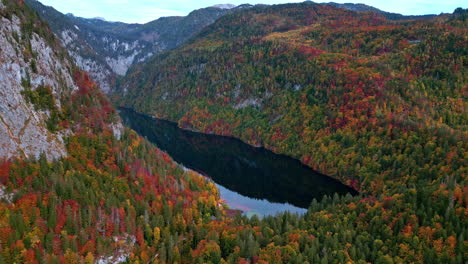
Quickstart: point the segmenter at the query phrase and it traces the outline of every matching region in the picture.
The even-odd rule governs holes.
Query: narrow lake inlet
[[[213,180],[219,189],[221,197],[231,208],[241,210],[247,215],[273,215],[280,212],[289,211],[295,213],[304,213],[313,199],[319,200],[325,195],[331,196],[335,193],[342,195],[349,193],[355,195],[356,191],[332,178],[317,172],[297,160],[284,155],[279,155],[263,148],[257,148],[249,145],[235,138],[199,133],[178,128],[177,123],[161,120],[137,113],[130,109],[120,108],[119,112],[125,124],[169,154],[177,162],[190,169],[200,172]]]

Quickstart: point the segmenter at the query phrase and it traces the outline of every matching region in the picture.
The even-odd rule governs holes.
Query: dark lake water
[[[342,194],[358,194],[355,190],[343,184],[304,165],[299,161],[284,155],[279,155],[263,148],[256,148],[233,138],[200,133],[181,129],[175,123],[146,116],[128,109],[120,108],[119,111],[124,123],[168,153],[175,161],[190,169],[203,173],[214,181],[219,188],[221,197],[233,209],[240,209],[247,215],[256,214],[260,216],[267,215],[273,215],[279,212],[288,211],[298,213],[303,213],[315,197],[318,201],[325,195]]]

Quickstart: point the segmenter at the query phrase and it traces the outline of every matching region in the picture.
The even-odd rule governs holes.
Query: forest
[[[224,16],[180,48],[155,57],[147,63],[134,67],[120,85],[123,89],[111,96],[118,104],[161,118],[178,122],[181,127],[203,132],[237,137],[250,144],[301,159],[304,163],[353,187],[366,197],[360,202],[382,210],[375,219],[390,237],[385,239],[371,230],[372,217],[362,222],[373,239],[381,239],[389,249],[415,252],[419,257],[402,262],[446,263],[436,257],[438,238],[423,238],[425,231],[431,229],[450,233],[462,248],[466,238],[466,184],[467,114],[466,92],[468,48],[466,44],[467,11],[460,8],[453,13],[426,19],[393,21],[371,12],[355,12],[310,3],[254,7]],[[408,231],[422,243],[428,243],[431,253],[418,246],[406,243],[403,234]],[[387,261],[401,262],[402,251],[388,253]],[[462,250],[451,260],[462,263]],[[365,257],[366,261],[375,262],[377,257]],[[347,212],[343,215],[338,219],[351,219]],[[404,229],[397,228],[397,221],[402,221]]]
[[[26,80],[23,95],[35,107],[49,110],[55,115],[50,130],[54,133],[67,132],[67,156],[50,162],[44,154],[37,158],[0,160],[0,263],[95,263],[101,261],[115,262],[122,257],[129,263],[257,263],[261,264],[286,263],[462,263],[466,261],[468,188],[466,184],[466,92],[467,36],[466,11],[462,10],[427,21],[389,21],[372,13],[356,13],[326,6],[299,4],[270,7],[259,7],[231,14],[219,20],[186,45],[153,59],[149,66],[138,66],[129,76],[140,91],[129,89],[128,99],[115,95],[112,99],[143,112],[179,121],[180,126],[211,133],[236,136],[254,145],[262,145],[277,152],[300,158],[306,164],[335,177],[359,191],[359,196],[326,196],[311,203],[307,213],[301,216],[288,213],[262,218],[230,215],[214,184],[198,174],[184,169],[166,154],[129,129],[115,134],[115,125],[120,122],[118,113],[87,73],[74,66],[72,70],[78,89],[61,100],[60,108],[55,105],[48,86],[31,90]],[[18,15],[26,22],[37,18],[21,0],[2,0],[6,5],[0,16]],[[45,24],[22,23],[44,38],[55,39]]]

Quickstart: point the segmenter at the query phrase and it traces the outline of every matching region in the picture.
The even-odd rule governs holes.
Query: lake
[[[212,179],[219,189],[221,198],[233,209],[238,209],[248,216],[255,214],[259,216],[272,215],[286,211],[294,213],[304,213],[314,198],[319,200],[325,195],[331,196],[335,193],[342,195],[349,193],[353,195],[358,194],[355,190],[332,178],[315,171],[297,160],[284,155],[279,155],[263,148],[254,147],[234,138],[195,132],[178,128],[178,124],[137,113],[130,109],[120,108],[119,112],[125,124],[169,154],[175,161],[188,168],[198,172]]]

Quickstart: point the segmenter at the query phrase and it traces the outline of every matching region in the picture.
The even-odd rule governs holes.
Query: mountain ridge
[[[131,24],[101,20],[102,19],[76,17],[72,14],[62,14],[51,7],[43,5],[37,0],[26,0],[26,3],[33,7],[43,18],[48,21],[56,34],[68,48],[70,54],[81,68],[89,72],[94,79],[99,83],[101,88],[105,93],[109,93],[120,77],[125,75],[131,66],[145,61],[155,54],[177,47],[223,15],[253,6],[248,4],[238,6],[230,5],[218,7],[214,6],[192,11],[189,15],[178,17],[165,17],[143,24]],[[407,19],[426,19],[434,16],[405,16],[398,14],[386,12],[366,5],[326,3],[324,5],[331,5],[356,11],[372,11],[381,14],[390,19],[400,20]]]
[[[186,172],[165,154],[128,129],[123,128],[115,110],[88,74],[78,68],[46,23],[22,1],[10,0],[0,0],[0,79],[2,83],[0,90],[0,230],[0,263],[100,263],[149,262],[149,255],[159,254],[159,249],[147,244],[171,243],[176,236],[167,223],[181,221],[182,213],[199,224],[191,223],[192,228],[200,224],[210,224],[211,216],[223,219],[223,210],[213,185],[194,172]],[[168,262],[180,261],[181,257],[179,252],[176,257],[168,255]],[[151,223],[151,238],[142,232]],[[184,259],[190,258],[184,253]]]
[[[224,9],[231,9],[236,7],[236,5],[230,4],[219,4],[211,6],[214,7]]]
[[[453,13],[422,20],[392,21],[377,13],[353,11],[315,4],[295,4],[253,7],[223,16],[196,36],[174,50],[164,52],[131,69],[114,100],[142,111],[177,121],[180,127],[239,138],[253,145],[259,145],[299,158],[303,163],[329,173],[360,192],[357,196],[333,194],[311,202],[304,216],[287,212],[262,218],[241,216],[226,207],[214,183],[174,162],[169,156],[130,130],[122,128],[116,110],[89,75],[78,67],[49,26],[21,0],[0,0],[0,155],[0,263],[167,263],[292,264],[321,263],[391,264],[396,263],[453,264],[464,263],[467,232],[465,227],[468,195],[466,158],[467,142],[466,90],[468,51],[466,44],[468,10],[459,8]],[[281,183],[274,187],[281,191]]]
[[[124,76],[131,65],[144,61],[154,54],[176,47],[220,16],[231,11],[227,9],[207,8],[193,11],[187,17],[170,17],[158,19],[144,24],[128,24],[120,22],[111,22],[98,19],[87,19],[63,14],[51,7],[43,5],[38,0],[26,0],[26,3],[38,12],[40,16],[48,22],[55,33],[63,42],[70,54],[81,68],[89,72],[93,78],[99,83],[102,90],[107,93],[116,83],[119,76]]]
[[[387,236],[384,243],[389,248],[397,248],[404,243],[407,229],[403,230],[391,223],[402,211],[384,205],[391,200],[405,205],[403,210],[414,218],[409,237],[417,237],[423,249],[405,245],[422,258],[414,262],[427,263],[460,262],[460,254],[457,259],[448,260],[433,251],[433,240],[424,240],[421,227],[436,228],[437,224],[428,220],[443,217],[442,221],[454,238],[464,229],[454,228],[463,217],[464,203],[458,200],[455,212],[442,206],[439,212],[427,212],[426,208],[437,208],[438,195],[449,189],[445,201],[453,199],[450,193],[467,191],[464,162],[464,152],[467,148],[464,87],[468,54],[465,43],[466,21],[463,10],[430,18],[406,20],[389,20],[382,14],[371,12],[357,12],[325,5],[309,3],[257,6],[223,16],[177,49],[155,56],[143,64],[133,66],[111,98],[120,105],[160,118],[177,122],[180,127],[201,132],[236,137],[254,146],[262,146],[277,153],[294,157],[316,170],[336,178],[372,199],[377,209],[374,215],[380,230],[386,229]],[[371,233],[370,242],[380,238],[376,231],[365,230]],[[369,262],[386,263],[385,258],[374,257]],[[402,257],[395,252],[388,259],[395,260]],[[368,216],[368,212],[359,211],[357,215]],[[452,217],[442,216],[448,209]],[[410,258],[400,261],[411,262]]]
[[[135,66],[121,83],[120,90],[112,95],[119,102],[132,104],[127,106],[135,106],[137,110],[177,121],[182,125],[194,116],[184,116],[184,113],[201,111],[211,117],[210,108],[203,104],[218,106],[212,109],[219,113],[229,114],[230,121],[219,120],[221,127],[228,128],[232,124],[238,124],[232,115],[240,114],[242,109],[252,107],[265,119],[261,129],[267,129],[270,121],[278,117],[266,117],[261,114],[263,106],[262,101],[266,101],[268,106],[275,101],[272,90],[278,93],[285,93],[279,88],[286,83],[288,88],[299,93],[307,86],[306,82],[297,80],[297,73],[289,69],[285,73],[283,68],[287,68],[299,63],[308,63],[302,56],[310,57],[313,62],[329,53],[334,56],[351,59],[355,56],[390,56],[398,51],[394,46],[401,45],[413,49],[418,47],[412,45],[419,43],[425,38],[421,31],[411,28],[416,32],[406,33],[406,22],[392,21],[377,13],[356,13],[352,11],[339,11],[336,15],[331,13],[343,9],[308,3],[273,6],[257,6],[242,13],[238,12],[227,15],[205,29],[178,49],[150,59],[147,63]],[[329,29],[338,30],[338,35],[362,34],[371,39],[376,38],[375,42],[363,42],[354,49],[344,46],[325,45],[305,36],[316,34],[326,36]],[[255,65],[248,50],[244,46],[255,47],[268,50],[275,53],[285,52],[290,57],[270,55],[266,57],[278,57],[267,65]],[[269,88],[259,82],[259,78],[250,75],[238,78],[246,72],[241,69],[248,64],[248,68],[260,76],[268,75]],[[399,34],[397,43],[386,47],[382,39],[371,34],[391,34]],[[254,135],[245,136],[244,140],[254,145],[266,144]],[[252,86],[262,92],[257,96],[249,97],[248,89]],[[434,22],[425,19],[412,21],[415,27]],[[373,33],[362,33],[360,27],[351,23],[363,23],[362,28],[369,28]],[[327,24],[328,29],[314,29],[315,25],[320,28],[320,23]],[[271,109],[271,115],[282,116],[277,110]],[[192,100],[194,109],[188,110],[189,105],[186,100]],[[234,113],[227,113],[223,110],[232,106]],[[440,15],[439,20],[448,21],[449,17]],[[178,64],[176,60],[185,61],[185,68]],[[223,56],[221,50],[232,57],[232,60]],[[201,129],[216,129],[208,124]],[[333,43],[334,39],[328,36],[327,43]],[[306,72],[296,69],[303,76],[307,76]],[[316,77],[303,77],[310,82]],[[316,70],[307,65],[311,73]],[[269,19],[265,18],[262,14],[269,14]],[[333,67],[327,66],[333,71],[339,71]],[[223,133],[232,133],[232,128]],[[217,85],[223,85],[227,88],[222,89]],[[215,67],[225,68],[224,72]],[[204,102],[201,106],[196,100]],[[305,160],[310,160],[304,157],[297,157]],[[292,147],[296,152],[299,147]],[[155,102],[157,107],[150,104]],[[184,102],[179,104],[183,97]],[[254,85],[251,80],[256,80]]]
[[[387,12],[369,5],[357,3],[358,4],[352,3],[341,3],[329,2],[327,3],[321,3],[324,5],[328,5],[353,11],[362,12],[375,12],[381,14],[388,19],[394,20],[398,20],[421,19],[428,19],[433,18],[437,15],[433,14],[417,15],[404,15],[397,13]]]

